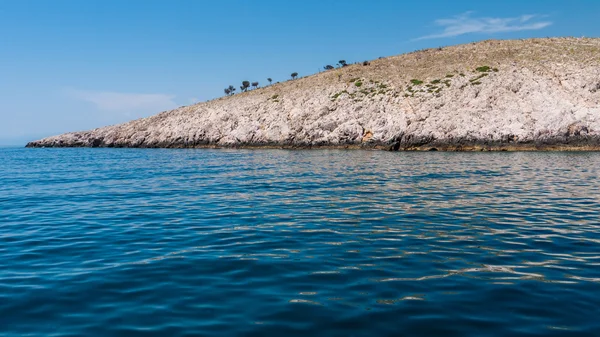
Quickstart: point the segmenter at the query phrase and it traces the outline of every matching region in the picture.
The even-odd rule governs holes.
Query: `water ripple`
[[[400,153],[345,151],[63,149],[0,149],[0,336],[266,336],[270,335],[377,336],[415,335],[432,336],[600,336],[600,278],[600,153]]]

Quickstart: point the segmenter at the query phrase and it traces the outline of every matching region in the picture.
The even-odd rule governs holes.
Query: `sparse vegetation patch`
[[[334,100],[341,96],[343,94],[347,94],[349,93],[345,90],[342,91],[333,95],[332,98]]]
[[[471,83],[478,81],[484,77],[488,76],[488,74],[487,73],[483,73],[485,74],[482,74],[470,80],[470,82],[473,82]]]

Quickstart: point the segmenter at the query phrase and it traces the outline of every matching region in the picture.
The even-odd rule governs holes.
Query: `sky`
[[[242,80],[257,81],[263,86],[269,77],[275,82],[287,80],[293,71],[305,76],[319,71],[324,66],[342,59],[353,62],[400,54],[420,49],[465,43],[488,39],[513,39],[556,36],[600,37],[600,0],[508,0],[486,1],[435,0],[421,1],[379,0],[126,0],[0,0],[0,145],[23,145],[28,141],[60,133],[90,129],[152,115],[162,111],[222,96],[224,88],[231,84],[239,88]]]

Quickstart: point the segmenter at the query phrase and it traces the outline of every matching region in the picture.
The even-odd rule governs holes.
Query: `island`
[[[581,150],[600,150],[600,38],[544,38],[520,40],[489,40],[469,44],[416,51],[402,55],[355,63],[324,67],[322,72],[304,77],[291,76],[287,81],[249,90],[248,85],[240,92],[202,103],[186,106],[122,124],[54,136],[28,143],[28,147],[223,148],[336,148],[444,151]]]

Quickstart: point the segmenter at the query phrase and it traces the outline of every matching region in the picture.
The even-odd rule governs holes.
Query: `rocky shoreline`
[[[122,124],[86,131],[74,132],[30,142],[26,147],[122,147],[145,148],[284,148],[288,149],[327,148],[440,151],[600,151],[600,39],[551,38],[547,39],[492,41],[421,51],[331,70],[306,77],[170,111]]]
[[[600,151],[600,137],[580,137],[572,138],[564,142],[552,141],[541,141],[534,143],[523,143],[501,142],[492,143],[474,142],[464,142],[450,143],[437,141],[420,145],[416,144],[406,144],[398,142],[392,144],[378,143],[369,143],[327,144],[302,144],[250,143],[246,144],[242,143],[224,145],[212,144],[187,144],[179,143],[143,144],[134,146],[122,145],[95,146],[86,144],[72,143],[63,144],[55,143],[49,145],[42,142],[30,142],[25,146],[31,148],[128,148],[153,149],[161,148],[172,149],[268,149],[301,150],[335,149],[354,150],[410,151],[436,151],[459,152],[478,152],[521,151],[525,152],[532,151]]]

